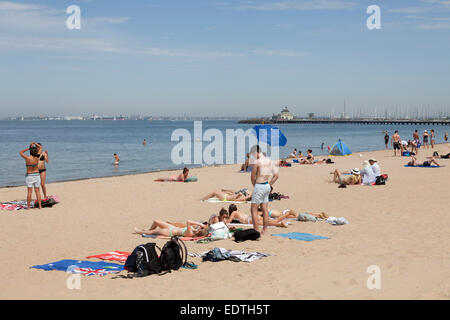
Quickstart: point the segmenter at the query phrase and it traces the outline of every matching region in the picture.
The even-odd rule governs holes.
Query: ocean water
[[[28,147],[31,141],[40,142],[49,153],[49,162],[47,166],[47,182],[63,181],[97,177],[122,175],[164,170],[178,169],[184,166],[175,164],[171,161],[171,151],[179,142],[170,140],[175,129],[187,129],[192,135],[192,147],[199,138],[194,136],[194,121],[140,121],[0,121],[0,187],[24,185],[25,169],[24,160],[19,156],[19,151]],[[295,147],[305,153],[308,148],[312,149],[314,154],[326,154],[327,146],[332,146],[340,137],[353,152],[384,149],[384,129],[391,134],[397,129],[404,140],[412,139],[412,133],[417,128],[421,134],[425,129],[429,131],[432,127],[415,125],[370,125],[348,124],[281,124],[277,125],[287,138],[287,146],[280,148],[280,156],[287,156]],[[203,133],[208,129],[213,128],[220,130],[225,138],[225,129],[240,129],[247,130],[254,125],[240,124],[235,121],[217,121],[202,121]],[[435,126],[436,142],[441,144],[445,131],[449,130],[448,126]],[[119,166],[114,166],[113,153],[118,153],[121,160]],[[203,149],[211,143],[203,141]],[[147,145],[143,146],[142,142],[145,137]],[[199,165],[186,165],[191,168]],[[325,147],[321,149],[322,142]]]

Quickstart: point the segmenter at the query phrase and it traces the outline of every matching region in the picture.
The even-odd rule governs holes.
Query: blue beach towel
[[[309,241],[323,239],[329,239],[328,237],[320,236],[315,235],[307,233],[291,232],[290,233],[274,234],[272,234],[272,236],[276,236],[285,237],[290,239],[299,240]]]
[[[414,166],[404,165],[404,167],[413,167],[428,168],[437,168],[446,167],[444,166],[438,166],[432,165],[434,166]]]
[[[85,261],[77,260],[72,260],[66,259],[50,263],[41,265],[37,265],[30,267],[33,268],[40,269],[48,271],[55,270],[73,273],[78,273],[86,275],[94,275],[94,274],[102,276],[111,273],[116,273],[122,271],[124,268],[124,266],[119,264],[100,261],[100,262]]]

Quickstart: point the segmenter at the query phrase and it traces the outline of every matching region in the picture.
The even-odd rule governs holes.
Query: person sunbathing
[[[182,173],[181,173],[177,176],[178,175],[173,175],[167,178],[159,178],[154,180],[154,181],[161,182],[169,182],[167,181],[181,182],[185,181],[188,177],[189,173],[189,169],[188,168],[184,168]]]
[[[133,233],[143,235],[159,235],[171,237],[173,236],[190,237],[202,237],[206,236],[209,232],[208,226],[204,224],[197,222],[189,220],[186,223],[186,227],[182,228],[172,225],[163,221],[158,220],[154,220],[150,228],[146,230],[135,227]]]
[[[278,219],[283,217],[283,219],[298,219],[298,218],[301,214],[297,213],[295,210],[287,209],[281,212],[276,210],[270,210],[269,213],[269,217],[273,219]],[[313,216],[317,218],[323,219],[327,219],[329,216],[324,212],[318,213],[306,212],[302,212]],[[260,208],[258,208],[258,214],[262,215],[262,212]]]
[[[252,224],[252,217],[238,210],[236,205],[235,204],[231,204],[228,211],[229,215],[228,219],[222,221],[227,224],[231,223],[235,221],[242,224]],[[282,221],[287,217],[283,216],[276,219],[273,219],[269,218],[268,225],[268,226],[272,226],[281,227],[287,228],[287,223],[283,221]],[[263,224],[263,218],[262,216],[258,216],[259,224]]]
[[[246,191],[245,193],[243,188],[237,192],[233,192],[235,191],[224,189],[220,189],[222,190],[217,190],[207,194],[207,195],[201,198],[201,200],[205,201],[211,198],[217,198],[222,201],[247,201],[251,200],[252,196],[251,192]]]
[[[222,208],[221,209],[218,215],[214,214],[210,216],[210,217],[208,220],[208,225],[211,225],[217,223],[222,222],[226,223],[228,221],[229,217],[229,213],[226,209]]]
[[[439,167],[440,166],[436,161],[434,157],[428,157],[426,158],[430,160],[427,160],[422,163],[418,162],[417,159],[413,156],[412,155],[412,160],[408,162],[407,166],[419,167],[423,166],[424,167],[429,167],[433,164],[434,164]]]
[[[333,181],[331,182],[337,183],[341,185],[354,185],[361,184],[361,177],[360,172],[358,168],[355,168],[351,170],[351,174],[348,178],[344,179],[341,172],[337,169],[333,172],[330,173],[333,174]]]
[[[450,153],[449,153],[445,155],[439,155],[438,152],[434,152],[433,155],[433,156],[440,157],[442,159],[450,159]]]

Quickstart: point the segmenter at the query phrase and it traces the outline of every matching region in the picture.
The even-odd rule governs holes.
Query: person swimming
[[[114,165],[118,165],[120,160],[119,155],[118,157],[117,153],[114,153],[113,157],[114,155]]]

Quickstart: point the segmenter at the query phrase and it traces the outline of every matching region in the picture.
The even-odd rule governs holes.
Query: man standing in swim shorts
[[[264,234],[267,228],[269,217],[268,207],[269,197],[273,184],[278,180],[278,168],[277,164],[265,156],[260,149],[259,144],[251,148],[250,155],[254,157],[254,162],[251,175],[251,181],[254,187],[254,190],[252,194],[251,207],[252,222],[255,230],[259,231],[258,214],[258,208],[260,205],[263,213],[263,229],[261,234]],[[270,182],[268,181],[271,176]]]
[[[396,156],[396,150],[400,150],[399,151],[401,157],[402,154],[400,146],[400,139],[401,139],[399,135],[397,129],[393,135],[392,134],[391,143],[392,144],[394,151],[394,156]]]

